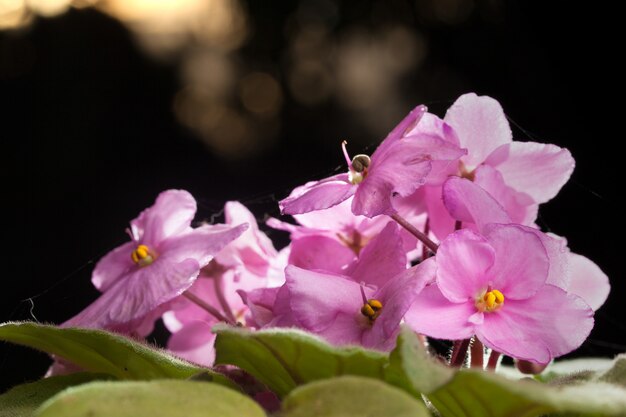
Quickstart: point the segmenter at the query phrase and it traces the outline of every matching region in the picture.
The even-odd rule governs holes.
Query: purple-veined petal
[[[64,327],[111,328],[143,317],[155,309],[178,296],[192,285],[199,273],[199,263],[193,259],[187,259],[178,263],[168,262],[158,258],[153,264],[139,269],[123,277],[90,305],[77,315],[63,324]]]
[[[594,324],[593,311],[581,298],[552,285],[545,285],[533,296],[524,300],[505,300],[504,305],[497,311],[485,314],[483,325],[476,326],[476,335],[487,346],[512,357],[546,365],[553,358],[571,352],[582,344],[589,334]]]
[[[552,199],[569,179],[575,167],[575,162],[568,150],[551,144],[544,144],[532,142],[513,142],[501,146],[494,150],[486,159],[485,163],[497,169],[502,175],[506,184],[518,191],[530,195],[536,203],[543,203]]]
[[[258,288],[250,291],[240,290],[237,291],[243,302],[249,309],[249,319],[246,320],[246,325],[258,328],[264,327],[274,319],[274,305],[280,288],[275,287],[273,288]]]
[[[127,274],[133,269],[136,268],[136,264],[132,261],[131,254],[138,247],[136,242],[130,241],[116,248],[100,259],[96,265],[92,274],[92,282],[95,287],[102,292],[106,291],[121,278]]]
[[[189,229],[196,211],[196,202],[192,195],[186,191],[182,190],[168,190],[159,194],[154,205],[146,209],[135,219],[131,223],[131,231],[135,240],[140,241],[150,246],[158,245],[163,240],[167,238],[184,232]]]
[[[356,260],[356,255],[354,251],[332,238],[318,235],[312,235],[294,239],[291,244],[291,249],[288,263],[304,269],[313,270],[318,270],[335,273],[344,273],[349,264]]]
[[[492,151],[501,145],[512,141],[512,134],[508,122],[501,106],[495,99],[487,96],[477,96],[474,92],[460,96],[446,113],[444,120],[453,127],[460,141],[460,146],[468,149],[468,154],[461,158],[466,168],[471,171],[483,162]]]
[[[458,177],[451,177],[444,183],[442,193],[443,203],[452,217],[456,220],[466,223],[474,223],[482,234],[485,225],[491,223],[512,223],[504,208],[488,193],[479,186],[472,182],[466,179]]]
[[[339,174],[323,180],[314,182],[310,182],[303,186],[298,188],[288,197],[279,202],[280,209],[282,214],[301,214],[311,211],[325,209],[336,205],[354,195],[357,186],[351,184],[348,180],[348,174]]]
[[[476,309],[473,300],[460,303],[454,303],[448,300],[441,292],[436,284],[431,284],[422,290],[405,315],[405,322],[414,330],[420,333],[431,337],[440,339],[457,340],[466,339],[472,336],[474,332],[474,325],[468,321],[469,317],[476,313]]]
[[[496,255],[494,264],[490,271],[491,282],[492,286],[504,294],[505,300],[512,299],[516,300],[525,299],[534,295],[546,283],[550,265],[549,259],[544,246],[535,233],[521,226],[509,224],[511,225],[493,225],[486,236],[489,243],[495,250]]]
[[[610,291],[610,285],[608,277],[596,264],[589,259],[581,255],[569,252],[568,257],[570,268],[570,282],[569,286],[566,290],[571,293],[577,295],[586,301],[593,310],[597,310],[603,305],[607,298]]]
[[[489,276],[488,271],[495,262],[496,253],[490,244],[485,238],[470,230],[462,229],[448,236],[439,247],[436,257],[437,267],[437,283],[441,292],[452,302],[464,302],[470,299],[473,304],[480,291],[486,289],[489,283]]]

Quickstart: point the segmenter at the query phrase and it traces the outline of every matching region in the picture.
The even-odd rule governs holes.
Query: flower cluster
[[[342,145],[348,172],[302,185],[279,203],[281,213],[294,216],[295,223],[273,218],[266,221],[269,227],[290,233],[291,243],[279,252],[259,228],[254,216],[238,201],[225,204],[225,224],[190,227],[196,210],[194,198],[183,190],[164,191],[152,205],[131,222],[129,242],[115,249],[98,262],[91,281],[103,295],[63,326],[102,328],[141,338],[149,334],[156,319],[161,318],[171,333],[167,349],[198,364],[211,365],[214,357],[212,326],[219,322],[253,328],[294,327],[314,333],[337,345],[357,345],[384,351],[392,350],[402,322],[422,336],[455,341],[466,349],[469,339],[499,354],[540,365],[579,347],[593,328],[594,311],[603,304],[610,289],[607,276],[591,261],[570,251],[564,238],[542,232],[535,223],[539,205],[552,199],[571,176],[575,163],[568,150],[553,145],[514,141],[501,105],[490,97],[465,94],[449,108],[443,120],[419,105],[386,137],[372,155],[348,156],[345,141]]]

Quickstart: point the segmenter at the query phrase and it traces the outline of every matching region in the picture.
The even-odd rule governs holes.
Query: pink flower
[[[190,225],[196,210],[195,200],[188,192],[181,190],[169,190],[160,194],[153,206],[145,210],[131,222],[131,241],[113,250],[99,261],[93,273],[92,282],[103,294],[82,312],[64,323],[63,327],[80,327],[103,328],[145,335],[151,331],[152,323],[160,314],[167,303],[181,294],[193,284],[201,269],[225,246],[247,229],[247,223],[232,227],[220,225],[213,226],[207,225],[194,229]]]
[[[227,244],[201,272],[199,277],[188,291],[208,304],[214,307],[224,315],[238,321],[243,321],[248,309],[237,293],[238,289],[249,291],[267,286],[269,276],[272,271],[272,262],[278,255],[271,241],[258,227],[255,217],[245,206],[238,202],[226,202],[224,209],[226,224],[231,226],[245,222],[250,227],[235,240]],[[213,345],[215,338],[209,330],[218,320],[201,307],[187,299],[182,297],[169,304],[170,308],[163,315],[164,324],[172,334],[168,342],[168,349],[179,356],[197,363],[210,366],[214,358]]]
[[[461,147],[467,148],[468,153],[460,158],[458,166],[452,167],[448,175],[455,175],[470,179],[478,184],[499,201],[513,221],[520,224],[531,225],[536,218],[538,205],[552,199],[571,176],[575,163],[569,151],[554,145],[531,142],[514,142],[507,119],[499,103],[491,98],[470,93],[462,96],[449,108],[444,119],[455,131]],[[425,192],[427,200],[430,225],[435,235],[442,239],[454,230],[454,221],[449,217],[442,204],[441,197],[441,189],[437,187],[426,187]]]
[[[282,213],[289,214],[299,214],[331,207],[338,204],[354,195],[351,211],[355,214],[370,217],[386,214],[390,215],[396,212],[392,202],[394,196],[408,196],[427,181],[427,177],[433,169],[438,170],[466,153],[455,144],[455,139],[442,137],[447,134],[454,135],[449,127],[442,125],[435,130],[430,129],[438,124],[429,121],[422,126],[422,120],[436,117],[427,113],[425,106],[418,106],[388,135],[371,157],[364,155],[357,155],[350,161],[344,144],[344,154],[349,167],[349,173],[336,175],[320,181],[308,183],[290,196],[279,203]]]
[[[546,234],[534,228],[518,225],[522,229],[535,235],[540,239],[546,251],[550,264],[547,283],[557,286],[584,299],[595,311],[605,302],[610,290],[609,279],[595,263],[583,256],[571,252],[564,238],[550,234]],[[468,227],[482,234],[487,233],[492,223],[505,224],[513,223],[503,207],[488,193],[475,183],[459,177],[451,177],[443,184],[443,203],[453,219],[457,221],[461,221],[464,228]]]
[[[458,230],[443,241],[436,256],[437,270],[436,282],[423,290],[406,316],[406,320],[415,330],[431,337],[456,340],[470,338],[473,334],[487,346],[515,358],[545,364],[555,357],[568,353],[581,345],[593,327],[593,310],[579,297],[547,282],[550,266],[550,261],[540,238],[527,229],[514,225],[495,225],[491,224],[484,236],[469,230]]]

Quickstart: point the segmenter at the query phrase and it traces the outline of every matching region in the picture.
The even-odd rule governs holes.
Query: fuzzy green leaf
[[[337,348],[310,334],[294,329],[272,329],[253,332],[248,330],[220,325],[216,325],[213,330],[217,333],[216,345],[216,364],[229,364],[238,366],[257,378],[280,396],[284,396],[297,386],[313,381],[343,375],[358,375],[382,379],[388,358],[386,354],[357,347]]]
[[[82,372],[70,375],[56,376],[39,380],[31,383],[22,384],[11,389],[0,396],[0,417],[31,417],[33,413],[42,403],[63,390],[69,387],[78,385],[100,379],[107,379],[111,377],[107,375]]]
[[[211,372],[206,369],[189,363],[174,357],[161,350],[142,344],[120,335],[101,330],[70,328],[65,328],[28,322],[20,323],[6,323],[0,325],[0,340],[6,341],[26,346],[59,356],[89,371],[110,374],[119,379],[145,379],[168,378],[184,379],[203,372]],[[211,373],[216,382],[228,384],[228,380],[219,374]]]
[[[156,380],[150,381],[96,382],[65,390],[42,405],[40,409],[35,413],[35,417],[170,417],[174,416],[197,417],[217,416],[222,417],[266,417],[265,412],[251,399],[235,391],[213,383],[173,380]]]
[[[368,378],[351,376],[344,376],[310,383],[294,390],[286,397],[283,403],[281,417],[342,417],[365,416],[388,417],[426,417],[430,415],[423,402],[396,388],[383,382]]]

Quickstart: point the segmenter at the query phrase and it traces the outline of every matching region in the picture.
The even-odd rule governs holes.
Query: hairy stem
[[[411,224],[405,219],[397,213],[392,214],[394,215],[390,215],[391,218],[413,235],[419,240],[434,253],[437,253],[438,245],[428,238],[428,236],[419,230]]]
[[[226,315],[231,322],[236,323],[237,321],[228,302],[225,297],[222,286],[222,275],[220,274],[213,277],[214,287],[217,299]]]
[[[189,291],[185,291],[182,295],[200,307],[219,320],[227,323],[232,325],[236,325],[235,321],[232,321],[226,317],[216,309]]]
[[[484,345],[476,338],[474,338],[471,345],[470,349],[471,361],[471,367],[476,368],[483,369],[484,363]]]
[[[449,366],[458,368],[462,366],[465,360],[470,342],[470,339],[455,341],[454,344],[450,361]]]
[[[497,350],[492,350],[489,357],[486,369],[488,370],[495,371],[497,366],[498,366],[500,359],[501,353],[496,351]]]

